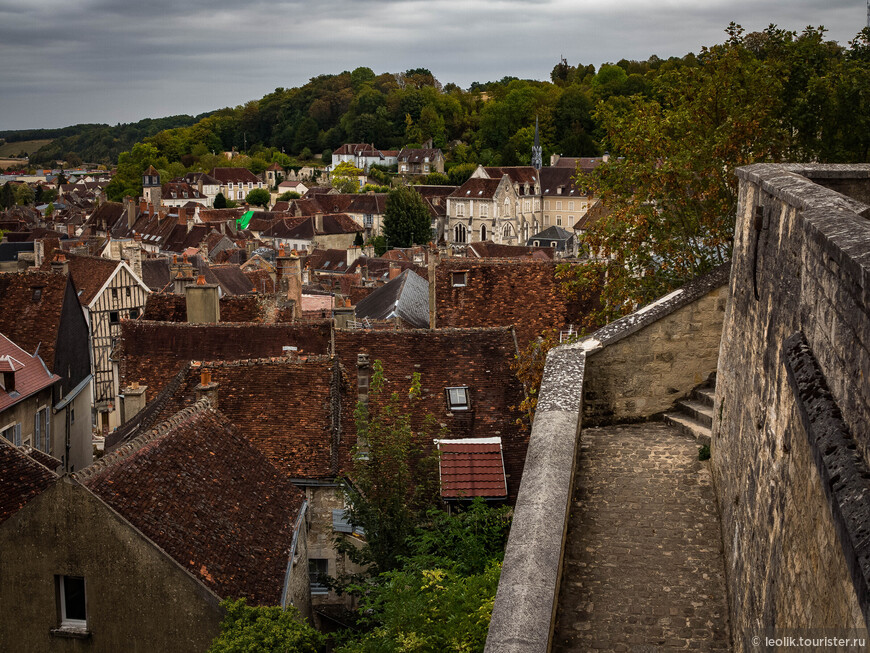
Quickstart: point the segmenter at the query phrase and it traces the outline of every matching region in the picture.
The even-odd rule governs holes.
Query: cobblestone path
[[[660,422],[582,430],[581,451],[575,482],[552,651],[613,651],[650,652],[671,650],[728,651],[730,646],[726,590],[719,524],[708,463],[698,462],[698,443]]]

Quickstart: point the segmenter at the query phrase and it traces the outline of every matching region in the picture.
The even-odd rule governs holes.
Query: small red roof
[[[435,441],[440,451],[441,493],[443,498],[472,498],[476,497],[495,498],[503,498],[507,496],[507,489],[502,452],[501,437],[492,438],[472,438],[448,440],[443,439]]]
[[[30,355],[6,337],[0,334],[0,372],[14,372],[14,390],[9,390],[0,386],[0,411],[4,410],[21,400],[38,392],[60,380],[59,376],[50,373],[38,355]]]

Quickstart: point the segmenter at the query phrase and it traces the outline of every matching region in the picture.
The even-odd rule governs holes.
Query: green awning
[[[253,209],[245,212],[241,217],[237,219],[237,227],[240,229],[246,230],[250,222],[254,213]]]

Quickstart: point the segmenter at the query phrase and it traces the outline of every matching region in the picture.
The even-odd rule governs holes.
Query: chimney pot
[[[205,275],[199,275],[196,283],[201,286],[206,284],[206,280],[204,276]]]

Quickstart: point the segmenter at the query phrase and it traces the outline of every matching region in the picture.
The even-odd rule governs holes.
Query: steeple
[[[536,122],[534,140],[534,144],[532,150],[531,164],[536,170],[540,171],[542,167],[542,149],[540,145],[538,118],[536,115]]]

